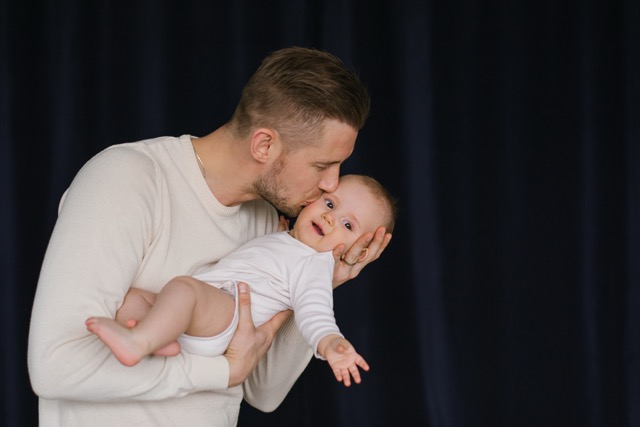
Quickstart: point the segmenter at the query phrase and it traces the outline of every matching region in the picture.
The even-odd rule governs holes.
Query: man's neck
[[[233,206],[259,198],[253,191],[252,183],[256,178],[258,172],[249,155],[248,141],[239,140],[234,138],[232,133],[224,126],[201,138],[193,138],[194,147],[204,165],[207,184],[213,194],[219,202],[226,206]]]

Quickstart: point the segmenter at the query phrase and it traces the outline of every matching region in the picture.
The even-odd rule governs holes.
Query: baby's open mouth
[[[313,226],[316,231],[319,235],[324,236],[324,234],[322,230],[317,224],[313,223],[312,224]]]

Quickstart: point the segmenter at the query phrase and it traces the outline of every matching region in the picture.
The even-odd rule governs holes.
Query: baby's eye
[[[327,199],[325,200],[325,204],[329,209],[333,209],[334,207],[333,202],[331,200]]]
[[[353,225],[349,221],[345,221],[344,224],[344,225],[348,230],[352,230],[353,229]]]

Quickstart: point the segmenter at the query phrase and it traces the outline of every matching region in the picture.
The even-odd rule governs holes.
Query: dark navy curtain
[[[372,365],[362,384],[346,389],[336,383],[325,363],[313,360],[280,409],[265,415],[243,403],[240,426],[436,426],[440,427],[559,426],[593,427],[640,426],[640,2],[636,0],[443,1],[393,0],[156,1],[2,0],[0,4],[0,327],[2,331],[0,425],[37,426],[37,399],[30,387],[25,361],[28,323],[39,270],[62,193],[85,161],[108,145],[164,135],[206,134],[228,120],[246,80],[267,53],[291,45],[318,47],[334,53],[359,72],[373,98],[371,115],[343,172],[371,174],[387,185],[400,203],[397,230],[385,255],[335,294],[335,309],[340,327]]]

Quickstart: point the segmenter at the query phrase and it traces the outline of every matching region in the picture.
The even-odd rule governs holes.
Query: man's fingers
[[[275,336],[277,332],[284,323],[290,318],[293,313],[291,310],[285,310],[274,315],[273,318],[263,324],[258,328],[268,334],[271,338]]]
[[[288,231],[290,228],[290,221],[287,219],[282,215],[280,215],[279,220],[278,231]]]
[[[253,327],[253,323],[251,313],[251,306],[249,286],[243,282],[238,282],[237,286],[238,296],[237,294],[238,302],[238,328]]]
[[[335,260],[336,263],[340,262],[345,254],[346,249],[345,245],[341,243],[333,250],[333,256]]]
[[[385,226],[382,226],[377,229],[375,233],[366,233],[359,238],[345,254],[343,254],[342,259],[346,264],[351,266],[361,262],[363,268],[367,264],[379,258],[382,253],[389,243],[392,235],[386,232]],[[362,257],[363,251],[366,251],[364,258]]]
[[[377,260],[388,245],[391,239],[392,235],[386,232],[385,226],[380,226],[375,233],[366,233],[359,237],[358,240],[347,250],[343,244],[336,246],[333,251],[333,255],[336,263],[334,271],[333,284],[334,289],[346,281],[357,277],[364,267],[373,261]]]
[[[391,239],[392,235],[390,233],[386,233],[385,227],[379,227],[376,231],[373,238],[368,246],[369,252],[366,262],[370,262],[378,259],[389,243]]]
[[[374,233],[365,233],[341,256],[341,261],[350,266],[354,266],[357,262],[364,248],[368,247],[372,241],[374,237]]]

